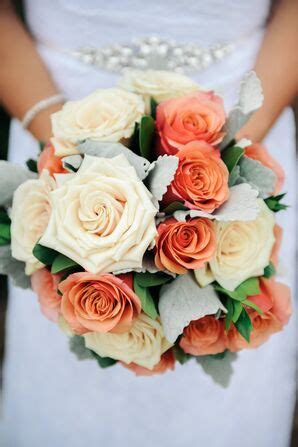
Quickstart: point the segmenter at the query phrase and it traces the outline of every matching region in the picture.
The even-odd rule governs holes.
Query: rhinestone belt
[[[73,51],[60,49],[58,50],[83,62],[111,72],[121,73],[126,69],[145,69],[168,70],[183,73],[197,72],[207,68],[214,63],[220,60],[235,49],[235,45],[231,43],[218,44],[209,48],[204,48],[197,44],[181,44],[171,40],[162,39],[158,37],[153,36],[131,41],[133,42],[124,44],[114,44],[99,48],[88,47]]]

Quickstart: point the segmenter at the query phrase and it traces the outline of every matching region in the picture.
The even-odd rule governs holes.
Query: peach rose
[[[244,349],[252,349],[256,348],[267,341],[270,336],[275,333],[282,330],[283,326],[287,324],[292,313],[292,308],[290,294],[290,290],[286,285],[277,282],[273,279],[266,279],[262,278],[260,281],[261,294],[249,297],[249,300],[253,302],[260,307],[263,312],[261,315],[255,311],[249,310],[250,315],[253,327],[249,343],[241,336],[234,326],[232,326],[228,333],[228,349],[233,352],[234,352]]]
[[[275,190],[271,192],[275,195],[280,191],[284,183],[285,175],[283,168],[281,166],[269,152],[266,147],[260,144],[256,143],[245,148],[245,155],[248,157],[258,161],[264,166],[269,168],[276,174],[276,179]]]
[[[202,355],[209,355],[224,352],[226,348],[226,337],[223,320],[221,319],[217,319],[213,316],[210,315],[191,322],[184,330],[180,343],[181,348],[187,353],[197,356]]]
[[[59,281],[62,275],[53,275],[47,268],[42,268],[34,273],[31,277],[31,283],[33,291],[37,294],[41,310],[45,317],[52,321],[57,322],[60,315],[61,300],[61,296],[57,293]]]
[[[275,240],[271,254],[270,260],[274,265],[276,268],[278,265],[278,257],[282,241],[283,231],[283,230],[279,225],[275,224],[273,231],[274,236]]]
[[[215,251],[215,231],[213,221],[203,218],[195,218],[191,219],[186,222],[179,222],[174,218],[169,218],[158,226],[158,234],[156,238],[155,255],[155,264],[161,270],[167,270],[174,273],[181,274],[186,273],[188,269],[194,269],[201,268],[213,255]]]
[[[179,164],[174,179],[168,189],[163,199],[163,205],[166,205],[176,200],[183,200],[185,205],[191,209],[199,209],[208,212],[212,212],[221,205],[228,199],[229,195],[228,181],[229,175],[227,167],[221,159],[219,151],[208,144],[203,142],[192,142],[183,147],[176,156],[179,158]]]
[[[126,368],[132,371],[137,375],[135,376],[150,376],[158,374],[162,374],[169,370],[174,370],[175,368],[175,358],[172,349],[170,349],[163,354],[162,354],[161,358],[158,364],[155,365],[152,370],[149,369],[142,366],[138,365],[135,363],[125,364],[127,363],[122,362],[122,365]]]
[[[139,298],[128,285],[127,281],[132,284],[130,275],[123,275],[115,276],[111,274],[92,274],[85,272],[81,272],[72,274],[58,286],[63,295],[62,296],[61,311],[63,316],[75,333],[80,334],[84,334],[88,332],[107,332],[122,333],[130,330],[134,319],[138,316],[141,311],[141,304]]]
[[[40,173],[44,170],[42,169],[47,169],[50,175],[53,176],[53,174],[58,173],[68,173],[66,172],[68,171],[63,168],[62,162],[60,157],[55,156],[55,150],[52,144],[48,143],[44,148],[39,157],[37,162],[38,172]]]
[[[222,141],[224,134],[222,130],[225,120],[225,113],[222,99],[212,92],[206,92],[198,91],[198,92],[179,98],[170,99],[158,105],[156,116],[156,125],[160,140],[159,141],[160,146],[158,150],[160,153],[175,154],[185,145],[190,142],[197,141],[203,141],[215,145]]]

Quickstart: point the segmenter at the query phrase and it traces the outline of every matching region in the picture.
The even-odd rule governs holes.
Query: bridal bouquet
[[[243,349],[256,348],[287,323],[291,313],[289,289],[274,279],[282,230],[275,222],[275,213],[286,208],[281,202],[284,195],[279,193],[283,180],[283,171],[263,146],[244,139],[236,142],[235,135],[255,110],[261,106],[263,98],[260,82],[252,71],[242,81],[238,102],[227,117],[222,99],[212,91],[206,91],[182,75],[156,71],[128,71],[117,88],[102,89],[81,100],[68,102],[52,118],[53,138],[44,147],[37,161],[28,160],[28,169],[2,161],[0,167],[0,272],[11,275],[16,285],[32,288],[37,295],[42,313],[57,324],[70,338],[70,348],[80,358],[94,358],[102,368],[118,363],[140,375],[151,375],[173,369],[176,361],[183,363],[194,357],[207,371],[210,364]]]

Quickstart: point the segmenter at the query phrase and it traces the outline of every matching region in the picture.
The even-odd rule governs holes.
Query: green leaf
[[[10,223],[0,223],[0,238],[7,241],[8,244],[11,240],[11,234],[10,227]]]
[[[51,272],[54,274],[56,274],[71,267],[77,266],[78,265],[76,262],[69,258],[61,254],[58,254],[54,260],[51,268]]]
[[[42,152],[46,144],[45,142],[40,140],[39,143],[39,148],[40,152]]]
[[[183,211],[188,209],[188,208],[184,206],[182,202],[176,201],[174,201],[166,207],[163,211],[164,213],[168,215],[172,214],[176,211]]]
[[[225,304],[226,310],[227,308],[227,313],[225,319],[225,326],[226,330],[229,330],[231,324],[234,311],[234,302],[232,299],[228,298],[227,299]]]
[[[276,274],[276,270],[272,262],[271,261],[267,267],[265,267],[263,276],[266,278],[270,278]]]
[[[180,344],[175,344],[173,348],[174,355],[176,360],[181,364],[183,365],[184,364],[189,360],[190,360],[191,356],[183,351],[183,349],[178,345]]]
[[[153,298],[148,288],[143,287],[138,284],[137,279],[135,274],[134,277],[134,290],[137,296],[140,298],[142,309],[145,313],[153,319],[155,319],[158,315]]]
[[[235,291],[238,296],[239,296],[241,300],[246,298],[248,296],[258,295],[260,293],[259,280],[257,277],[253,277],[248,279],[243,282],[237,287]]]
[[[32,159],[28,159],[26,162],[26,164],[29,170],[33,172],[38,173],[37,162],[37,161]]]
[[[242,303],[239,301],[234,301],[233,306],[234,309],[232,319],[233,323],[236,323],[238,320],[242,311],[243,307]]]
[[[251,320],[246,310],[243,308],[241,313],[236,323],[235,322],[235,326],[244,339],[248,342],[250,341],[250,335],[253,328]]]
[[[281,203],[279,202],[285,197],[286,193],[285,193],[275,196],[268,197],[268,198],[264,200],[266,204],[271,211],[276,212],[283,210],[286,210],[288,207],[289,206]]]
[[[150,99],[150,104],[151,116],[154,118],[152,119],[156,119],[156,109],[158,105],[158,104],[152,96]]]
[[[8,215],[6,211],[2,210],[0,210],[0,223],[6,224],[10,224],[11,222],[11,220]]]
[[[158,286],[164,284],[172,279],[170,276],[164,273],[151,273],[148,272],[144,273],[135,273],[135,280],[137,281],[138,285],[145,288],[147,287],[151,287]]]
[[[241,303],[255,310],[260,314],[263,314],[263,312],[260,308],[259,306],[258,306],[253,302],[247,299],[248,300],[245,300]]]
[[[56,251],[52,249],[43,246],[38,243],[34,247],[33,251],[33,255],[42,263],[48,266],[52,264],[59,253]]]
[[[145,115],[141,119],[139,131],[139,142],[140,152],[141,156],[146,157],[144,158],[150,159],[151,153],[151,149],[153,141],[155,130],[155,126],[154,119],[150,116]]]
[[[98,363],[101,368],[106,368],[114,365],[118,362],[116,360],[108,357],[101,357],[93,351],[91,349],[90,352],[95,359],[96,359]]]
[[[234,147],[229,147],[222,152],[221,156],[229,171],[231,173],[234,168],[237,164],[243,155],[244,153],[244,149],[240,147],[236,146],[232,146]]]
[[[226,350],[220,353],[207,355],[209,356],[207,357],[211,357],[210,358],[215,360],[218,359],[224,359],[228,351],[229,350]]]

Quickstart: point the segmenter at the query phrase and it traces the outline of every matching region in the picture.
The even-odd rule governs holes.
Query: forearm
[[[298,2],[295,0],[281,0],[267,28],[265,36],[259,53],[256,61],[255,70],[261,80],[264,93],[264,103],[261,109],[252,116],[252,117],[239,133],[238,138],[245,136],[255,141],[261,141],[270,129],[284,108],[292,102],[297,94],[298,72],[298,28],[297,24],[298,16]]]
[[[0,1],[0,27],[1,31],[0,48],[0,58],[1,62],[0,77],[0,101],[10,114],[15,117],[22,119],[26,112],[39,101],[45,98],[58,93],[57,89],[47,70],[37,52],[33,41],[12,9],[7,1]],[[28,128],[37,139],[42,140],[47,140],[51,135],[50,114],[59,109],[62,104],[56,104],[39,113],[30,124]]]

